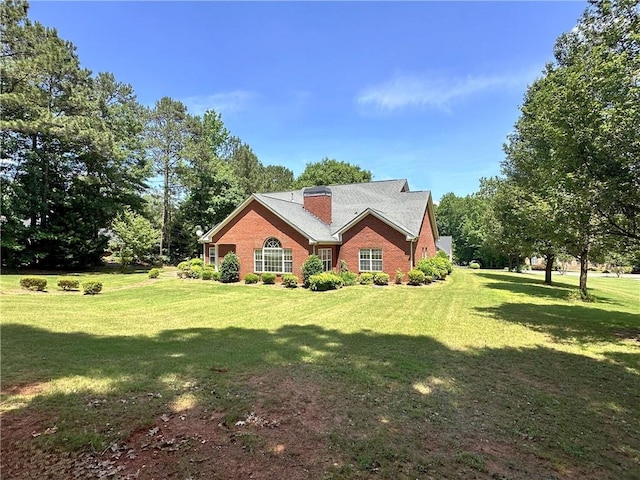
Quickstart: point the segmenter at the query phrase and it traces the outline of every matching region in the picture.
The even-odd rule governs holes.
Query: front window
[[[292,249],[283,249],[280,241],[275,238],[268,238],[265,242],[262,249],[254,249],[254,271],[260,273],[264,272],[279,273],[291,273],[293,269]]]
[[[213,266],[216,264],[215,251],[215,246],[211,246],[208,251],[209,253],[209,265]]]
[[[322,260],[323,266],[324,271],[331,271],[332,269],[332,249],[330,248],[321,248],[319,249],[318,250],[318,255],[321,260]]]
[[[359,249],[359,271],[366,271],[377,272],[382,271],[382,249],[368,248],[364,249]]]

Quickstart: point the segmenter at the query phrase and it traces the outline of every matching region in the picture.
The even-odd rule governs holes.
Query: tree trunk
[[[555,256],[554,254],[547,254],[545,258],[546,263],[545,270],[545,278],[544,283],[547,285],[552,285],[552,273]]]
[[[580,275],[579,286],[582,298],[587,298],[587,284],[588,262],[588,249],[585,248],[582,252],[580,256]]]

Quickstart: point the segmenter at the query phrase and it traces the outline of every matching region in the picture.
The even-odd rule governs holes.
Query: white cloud
[[[363,106],[372,106],[383,111],[391,111],[409,107],[432,108],[445,111],[449,111],[454,102],[479,93],[507,88],[524,88],[526,84],[534,79],[536,74],[531,71],[523,74],[509,75],[469,75],[465,77],[448,78],[431,74],[425,75],[397,75],[392,79],[382,84],[366,88],[356,96],[356,102]]]
[[[239,90],[223,92],[207,95],[201,95],[184,98],[182,101],[188,108],[189,112],[196,115],[202,115],[207,109],[213,109],[219,113],[226,114],[238,112],[247,109],[250,100],[257,96],[255,92]]]

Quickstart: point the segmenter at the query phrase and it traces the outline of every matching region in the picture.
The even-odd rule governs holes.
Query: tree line
[[[551,270],[557,256],[570,255],[580,261],[580,291],[587,297],[587,274],[590,261],[602,262],[606,260],[640,264],[640,8],[636,0],[592,0],[575,28],[559,37],[554,47],[554,60],[547,65],[542,75],[528,87],[515,128],[504,146],[505,156],[500,177],[482,180],[479,193],[463,197],[446,194],[437,208],[437,220],[440,233],[453,235],[458,259],[464,263],[477,258],[488,266],[512,265],[525,257],[536,254],[545,258],[547,269],[545,281],[551,284]]]
[[[121,254],[132,259],[140,257],[153,244],[156,249],[155,261],[176,261],[199,253],[195,231],[209,228],[221,221],[250,194],[325,184],[370,181],[371,172],[345,162],[327,158],[308,165],[297,179],[289,168],[278,165],[263,165],[250,146],[227,130],[219,113],[209,109],[202,115],[192,115],[182,102],[168,97],[160,98],[151,109],[140,104],[131,85],[120,82],[109,72],[95,74],[83,67],[72,43],[59,37],[57,30],[28,19],[28,3],[24,0],[9,0],[0,2],[2,63],[0,82],[0,181],[2,205],[0,246],[3,267],[80,267],[98,265],[107,248],[125,249]],[[127,243],[122,240],[131,230],[137,234]]]

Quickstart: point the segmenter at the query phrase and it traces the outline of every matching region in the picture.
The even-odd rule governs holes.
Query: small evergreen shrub
[[[383,272],[379,272],[374,275],[373,279],[373,283],[376,285],[388,285],[390,277],[387,273]]]
[[[343,281],[341,277],[332,272],[323,272],[318,274],[312,275],[309,279],[309,288],[313,291],[325,291],[329,290],[338,289],[343,286]]]
[[[266,285],[272,285],[276,283],[276,274],[272,273],[263,273],[261,276],[262,283]]]
[[[44,291],[46,287],[47,283],[47,279],[40,277],[25,277],[20,279],[20,283],[21,287],[31,290],[36,291]]]
[[[417,269],[413,269],[408,272],[408,284],[411,285],[415,285],[415,286],[423,284],[425,280],[425,276],[423,272],[422,271]]]
[[[374,274],[369,272],[363,272],[365,273],[361,273],[359,277],[358,282],[363,285],[370,285],[374,282],[373,281]]]
[[[254,284],[258,283],[259,279],[259,277],[257,274],[253,273],[247,273],[244,278],[245,284]]]
[[[184,262],[180,262],[177,266],[178,270],[182,271],[186,271],[190,269],[189,268],[190,265],[188,261],[182,261]]]
[[[290,288],[295,288],[298,286],[299,280],[297,276],[292,274],[284,274],[282,278],[282,283],[285,287]]]
[[[238,256],[233,252],[228,252],[224,257],[222,262],[220,266],[220,281],[224,283],[228,283],[237,282],[240,280],[240,261]]]
[[[148,278],[153,279],[155,279],[159,277],[160,270],[157,268],[153,268],[149,270],[148,274]]]
[[[101,292],[102,290],[103,285],[101,282],[93,281],[87,281],[82,284],[83,290],[85,295],[95,295]]]
[[[57,286],[61,289],[65,291],[75,290],[79,289],[80,283],[78,279],[70,278],[60,278],[57,282]]]
[[[204,267],[204,262],[202,259],[198,258],[194,258],[189,261],[189,265],[190,267],[197,266]]]
[[[323,273],[324,267],[321,259],[316,255],[311,255],[307,258],[302,266],[303,283],[305,288],[310,288],[310,276],[318,274]]]
[[[473,261],[469,263],[469,268],[474,269],[478,269],[480,268],[480,264],[478,262],[474,261]]]
[[[395,284],[399,284],[398,285],[402,284],[404,278],[404,274],[401,269],[397,269],[395,273]]]
[[[343,281],[343,285],[346,286],[351,286],[356,285],[358,279],[358,275],[354,272],[347,271],[343,271],[340,275]]]
[[[189,277],[193,279],[198,279],[202,278],[202,274],[204,269],[202,266],[195,264],[197,265],[191,265],[190,268],[189,273]]]
[[[203,268],[201,276],[202,280],[214,280],[216,276],[219,278],[219,273],[214,270],[214,268],[208,266]]]

